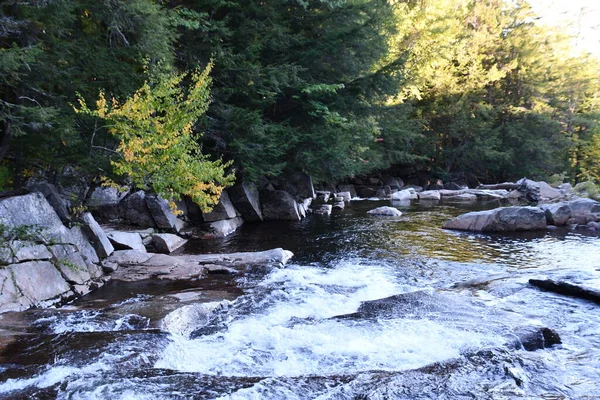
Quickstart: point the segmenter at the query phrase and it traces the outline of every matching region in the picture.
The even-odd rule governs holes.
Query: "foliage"
[[[210,161],[201,153],[196,143],[192,128],[197,120],[205,113],[209,103],[210,72],[212,65],[209,64],[203,71],[196,70],[188,74],[176,74],[162,75],[160,79],[145,83],[134,94],[121,104],[114,98],[109,102],[101,91],[95,110],[90,110],[83,99],[79,99],[80,108],[76,112],[91,115],[107,121],[110,132],[119,139],[117,151],[121,157],[111,162],[117,175],[125,176],[137,187],[146,189],[151,188],[158,194],[171,202],[183,194],[191,197],[203,210],[208,211],[217,203],[225,186],[233,182],[233,176],[225,174],[225,169],[230,163],[224,164],[220,161]],[[183,81],[187,77],[191,80],[186,91],[183,87]]]

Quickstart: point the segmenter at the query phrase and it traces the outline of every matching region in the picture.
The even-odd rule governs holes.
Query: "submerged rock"
[[[544,280],[534,279],[530,279],[529,283],[534,286],[543,290],[591,301],[600,304],[600,290],[582,286],[562,281],[556,281],[548,279]]]
[[[375,216],[388,216],[397,217],[402,215],[402,212],[395,208],[387,206],[383,206],[371,210],[366,213]]]
[[[445,223],[443,228],[448,229],[474,231],[495,232],[524,231],[546,229],[547,224],[545,212],[539,208],[533,207],[508,207],[491,210],[466,213],[455,218]]]

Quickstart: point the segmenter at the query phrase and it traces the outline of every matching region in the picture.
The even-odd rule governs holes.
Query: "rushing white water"
[[[499,338],[455,328],[439,322],[420,319],[385,319],[374,321],[356,321],[348,319],[327,319],[335,316],[355,312],[363,301],[377,299],[413,290],[411,286],[396,283],[392,264],[369,265],[351,260],[346,260],[329,269],[294,265],[272,273],[259,283],[259,287],[270,292],[254,306],[259,312],[230,321],[226,331],[191,339],[175,336],[154,367],[209,374],[236,376],[289,376],[347,374],[372,370],[405,370],[456,357],[466,348],[473,349],[499,342]]]

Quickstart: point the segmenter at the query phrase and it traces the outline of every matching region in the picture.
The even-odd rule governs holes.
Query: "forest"
[[[204,207],[217,202],[221,189],[239,179],[256,181],[262,176],[284,176],[300,172],[310,174],[316,182],[332,182],[397,166],[410,166],[447,180],[466,176],[479,182],[498,182],[524,177],[569,182],[600,181],[600,61],[590,54],[575,51],[574,39],[561,30],[542,26],[525,0],[4,0],[0,9],[0,189],[18,188],[31,178],[43,178],[53,182],[84,181],[88,186],[126,182],[139,187],[150,187],[168,199],[187,194]]]

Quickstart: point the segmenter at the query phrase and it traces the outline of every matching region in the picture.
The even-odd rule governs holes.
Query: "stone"
[[[87,238],[100,258],[107,258],[114,250],[114,248],[104,231],[89,212],[85,212],[81,217],[83,225],[82,229]]]
[[[510,193],[506,190],[502,189],[491,190],[493,189],[469,189],[465,192],[467,193],[475,195],[478,199],[491,200],[501,199],[507,196]]]
[[[244,219],[240,217],[236,217],[231,219],[216,221],[206,224],[204,228],[210,233],[206,237],[224,237],[236,231],[239,227],[243,225]]]
[[[383,206],[371,210],[367,212],[367,214],[375,216],[388,216],[397,217],[402,215],[401,211],[395,208],[387,206]]]
[[[345,208],[345,204],[342,200],[341,202],[335,202],[333,205],[333,209],[341,210]]]
[[[13,273],[10,268],[0,268],[0,313],[15,311],[22,311],[32,306],[33,304],[31,300],[23,296],[15,285],[15,281],[13,277]]]
[[[59,193],[56,187],[52,184],[45,182],[33,183],[35,184],[28,185],[28,189],[36,191],[42,193],[42,194],[50,205],[55,211],[63,223],[67,225],[71,223],[71,217],[68,210],[66,201],[62,197]]]
[[[375,194],[375,198],[376,197],[380,199],[383,199],[387,198],[387,195],[385,190],[383,189],[378,189]]]
[[[105,260],[105,262],[114,263],[118,265],[131,265],[140,264],[146,261],[153,256],[151,254],[146,252],[142,252],[135,250],[116,250],[110,257]]]
[[[317,191],[316,193],[316,197],[313,202],[315,204],[324,204],[328,203],[331,195],[331,192],[327,191]]]
[[[455,182],[446,182],[448,183],[444,183],[444,188],[445,190],[456,191],[461,190],[466,188],[459,185]]]
[[[302,199],[307,198],[315,198],[316,196],[312,179],[312,177],[306,174],[297,174],[290,179],[290,183],[295,187],[295,194],[298,198]]]
[[[414,185],[408,185],[404,187],[404,190],[413,189],[413,191],[418,192],[420,192],[424,190],[422,186]]]
[[[48,260],[52,258],[51,252],[47,249],[45,245],[41,244],[37,244],[33,242],[15,240],[11,242],[10,241],[9,245],[13,255],[13,262],[18,263],[26,261],[44,260]]]
[[[144,228],[155,227],[155,222],[149,209],[146,200],[146,195],[142,190],[132,193],[127,196],[119,203],[120,215],[124,223],[137,226]]]
[[[574,223],[585,224],[591,220],[590,217],[596,214],[600,213],[600,203],[594,200],[586,198],[581,198],[571,201],[568,203],[571,209],[571,217]]]
[[[529,279],[529,284],[545,291],[548,291],[559,294],[582,299],[590,301],[600,305],[600,290],[571,283],[564,281],[547,279],[543,280],[537,279]]]
[[[300,220],[300,216],[297,208],[295,199],[287,192],[279,190],[267,191],[261,193],[262,211],[264,220]]]
[[[359,197],[364,198],[371,198],[375,196],[377,192],[377,189],[372,187],[359,187],[356,189]]]
[[[107,234],[110,241],[116,250],[134,250],[142,252],[146,252],[146,249],[143,243],[142,238],[140,234],[135,232],[130,232],[112,231]]]
[[[305,218],[306,216],[306,210],[303,203],[299,202],[296,203],[296,204],[298,212],[300,216],[300,218]]]
[[[391,200],[403,201],[410,200],[414,200],[418,199],[418,197],[417,193],[414,189],[410,188],[408,189],[401,190],[399,191],[391,194]]]
[[[476,195],[468,193],[464,193],[454,196],[446,197],[442,197],[450,201],[454,201],[467,202],[475,201],[479,198]]]
[[[544,210],[548,224],[556,226],[565,226],[571,217],[571,208],[569,203],[561,202],[562,203],[545,204],[540,206],[541,209]]]
[[[328,204],[322,204],[324,205],[317,206],[313,206],[312,209],[313,214],[318,215],[324,215],[328,216],[331,215],[332,210],[333,206]]]
[[[290,251],[280,248],[276,248],[270,250],[258,252],[243,252],[224,254],[214,254],[184,255],[175,257],[187,263],[196,263],[202,265],[206,264],[219,265],[223,265],[233,267],[242,267],[250,265],[284,265],[295,255]]]
[[[69,291],[70,287],[54,265],[48,261],[32,261],[8,266],[13,276],[14,282],[16,286],[24,296],[30,300],[32,304],[38,304],[42,302],[54,299]]]
[[[342,198],[342,201],[346,202],[350,202],[352,198],[352,194],[348,191],[344,191],[336,193],[336,197]]]
[[[518,341],[515,347],[524,349],[527,351],[532,351],[544,349],[552,347],[554,345],[563,343],[558,333],[555,331],[546,327],[523,326],[525,327],[520,327],[514,330],[514,334]]]
[[[168,202],[164,199],[156,195],[146,195],[146,203],[156,227],[160,229],[169,230],[175,231],[176,227],[176,222],[177,216],[173,212]]]
[[[208,213],[203,213],[203,218],[205,222],[211,222],[235,218],[241,215],[236,209],[233,204],[229,196],[228,192],[224,190],[221,195],[221,196],[217,205],[215,205],[212,211]]]
[[[339,193],[343,193],[348,192],[350,195],[351,200],[353,198],[358,197],[355,187],[351,184],[340,184],[342,185],[338,185]]]
[[[167,254],[169,254],[185,244],[188,241],[174,234],[163,233],[161,234],[152,234],[152,242],[157,252]]]
[[[93,208],[104,206],[113,206],[118,204],[129,192],[127,191],[121,192],[117,189],[112,187],[96,187],[92,193],[88,201],[88,207]]]
[[[525,231],[546,229],[547,224],[546,219],[545,212],[539,208],[535,207],[507,207],[491,210],[466,213],[455,218],[445,223],[443,229],[449,229],[473,231],[503,232],[512,231]]]
[[[175,310],[166,315],[161,322],[161,330],[174,334],[183,336],[187,338],[196,330],[209,324],[211,318],[215,313],[227,311],[230,301],[224,300],[220,302],[201,303],[186,305]]]
[[[540,201],[552,201],[566,197],[561,191],[552,187],[547,183],[543,181],[539,181],[538,183],[540,190]]]
[[[67,282],[74,284],[83,284],[87,282],[92,278],[85,261],[74,245],[54,245],[50,246],[50,250],[54,256],[54,263],[61,273]]]
[[[427,191],[420,192],[417,194],[419,200],[440,200],[441,196],[438,190],[429,190]]]
[[[263,218],[259,194],[257,187],[253,183],[243,182],[228,189],[229,196],[232,202],[246,222],[259,222],[263,221]]]

